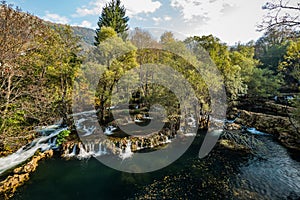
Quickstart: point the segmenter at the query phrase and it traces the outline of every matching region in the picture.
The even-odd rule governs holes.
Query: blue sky
[[[131,28],[138,27],[144,28],[149,27],[157,27],[172,31],[181,33],[187,36],[196,35],[202,35],[213,34],[228,44],[234,44],[239,41],[245,43],[251,40],[255,40],[263,34],[256,31],[256,25],[262,21],[262,16],[267,13],[260,8],[265,4],[266,0],[123,0],[122,2],[125,6],[127,10],[127,14],[130,18],[129,24]],[[49,21],[66,24],[75,25],[92,28],[94,29],[103,6],[110,0],[13,0],[8,0],[8,2],[20,7],[23,11],[27,11],[44,19]]]

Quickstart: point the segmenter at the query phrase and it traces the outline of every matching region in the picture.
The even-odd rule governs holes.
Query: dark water
[[[201,137],[197,137],[192,145],[186,153],[174,163],[167,167],[156,172],[141,174],[132,174],[120,172],[109,168],[105,166],[95,159],[91,159],[87,161],[81,161],[75,160],[67,161],[57,158],[52,159],[40,162],[38,169],[32,176],[29,182],[27,183],[18,190],[13,199],[18,200],[42,200],[95,199],[189,199],[298,199],[300,196],[300,162],[295,159],[300,157],[295,153],[291,153],[281,146],[269,136],[256,136],[265,143],[263,150],[258,150],[257,154],[251,155],[228,150],[220,148],[216,148],[205,159],[199,159],[197,156],[202,141]]]

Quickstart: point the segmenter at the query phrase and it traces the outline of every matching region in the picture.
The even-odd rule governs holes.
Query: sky
[[[153,27],[161,28],[164,30],[177,32],[185,36],[204,35],[212,34],[220,39],[224,42],[230,45],[234,45],[238,42],[245,43],[259,38],[264,33],[256,31],[258,24],[262,21],[262,17],[267,13],[261,8],[266,2],[266,0],[123,0],[121,1],[125,8],[130,19],[129,24],[130,28],[134,29],[136,27],[144,28]],[[95,29],[97,26],[97,22],[103,7],[109,0],[7,0],[8,3],[12,3],[16,6],[19,6],[22,10],[33,14],[41,18],[52,22],[80,26]]]

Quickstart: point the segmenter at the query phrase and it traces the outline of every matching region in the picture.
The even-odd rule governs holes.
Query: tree
[[[99,110],[100,117],[100,122],[103,123],[105,122],[105,108],[110,105],[110,100],[112,93],[114,87],[118,81],[126,71],[131,69],[137,66],[136,59],[136,47],[129,41],[123,41],[116,33],[111,27],[102,27],[102,28],[99,34],[103,36],[104,34],[108,37],[102,37],[103,40],[100,42],[95,50],[94,54],[98,63],[98,67],[102,68],[102,74],[99,78],[98,87],[96,93],[96,106]]]
[[[286,84],[292,86],[293,90],[299,91],[299,88],[294,87],[299,85],[300,74],[299,63],[299,38],[300,16],[300,3],[295,1],[278,0],[274,3],[269,2],[264,5],[263,8],[269,11],[262,24],[259,26],[260,30],[271,30],[273,29],[287,31],[293,30],[292,39],[287,42],[285,54],[282,59],[279,63],[279,70],[284,72]],[[300,110],[299,95],[295,98],[294,103],[296,108],[293,113],[288,113],[289,119],[294,128],[298,135],[298,139],[300,137],[299,126],[299,116]]]
[[[150,33],[146,31],[139,28],[135,28],[135,29],[130,36],[130,40],[134,46],[135,45],[138,49],[149,48],[156,48],[160,46],[156,40],[154,39]]]
[[[254,71],[257,67],[259,65],[259,61],[254,58],[254,48],[253,44],[244,45],[238,44],[237,46],[231,49],[230,53],[230,57],[232,65],[235,65],[239,67],[240,71],[240,77],[244,90],[240,92],[243,94],[249,93],[248,89],[248,85],[252,78]]]
[[[23,117],[16,116],[19,120],[13,120],[15,114],[24,112],[16,108],[16,100],[29,94],[27,86],[30,83],[34,82],[35,78],[30,75],[38,70],[31,64],[34,64],[30,54],[41,46],[36,41],[40,37],[45,36],[42,31],[45,27],[42,23],[40,19],[26,13],[22,13],[18,7],[15,11],[10,4],[9,6],[3,1],[0,6],[0,65],[1,73],[0,77],[1,79],[0,88],[1,92],[0,99],[1,103],[0,110],[1,112],[0,131],[4,131],[8,126],[8,122],[12,122],[19,123],[20,120],[24,121]]]
[[[284,55],[287,47],[290,34],[281,32],[275,29],[270,29],[272,30],[267,30],[263,36],[256,41],[255,46],[255,58],[259,60],[260,60],[260,67],[263,68],[271,70],[275,73],[278,73],[278,66],[280,62],[284,59]]]
[[[57,96],[55,100],[55,105],[56,111],[63,119],[63,123],[66,124],[70,123],[67,116],[71,113],[71,101],[72,89],[73,83],[79,69],[81,62],[81,57],[78,55],[80,51],[79,43],[79,39],[74,36],[70,26],[61,26],[55,25],[53,28],[57,34],[53,36],[55,41],[51,45],[53,52],[52,56],[53,64],[47,67],[47,71],[48,85],[52,85],[52,88],[56,88]]]
[[[72,81],[76,75],[76,70],[80,62],[77,56],[78,50],[76,42],[69,27],[56,27],[51,24],[51,26],[40,19],[27,13],[23,13],[18,9],[13,9],[13,7],[3,2],[0,6],[0,89],[0,141],[11,147],[12,146],[18,147],[18,144],[27,141],[22,139],[31,134],[31,132],[36,126],[49,124],[53,123],[62,117],[65,119],[68,111],[65,109],[69,102],[72,85]]]
[[[148,99],[147,96],[149,94],[148,87],[149,86],[148,81],[149,76],[151,76],[151,75],[146,68],[146,70],[142,70],[142,65],[150,62],[157,56],[154,52],[154,54],[151,53],[156,50],[154,49],[159,49],[161,45],[154,39],[150,33],[146,31],[139,28],[135,28],[135,29],[130,36],[130,40],[134,46],[135,45],[138,49],[137,54],[137,61],[140,66],[140,68],[139,79],[146,84],[142,85],[140,89],[141,89],[145,99]]]
[[[298,88],[300,84],[300,38],[299,38],[295,41],[290,41],[285,55],[283,60],[279,65],[279,70],[283,71],[285,78],[286,83],[290,85],[294,90],[298,90],[300,88]]]
[[[200,46],[206,50],[209,54],[211,58],[224,78],[227,95],[229,100],[233,100],[237,98],[239,94],[244,93],[245,89],[245,86],[242,81],[241,76],[241,70],[240,66],[232,64],[230,56],[229,47],[225,44],[221,43],[219,39],[211,35],[206,36],[201,37],[197,36],[191,37],[185,40],[185,43],[189,46],[193,48]],[[203,56],[196,52],[196,56]],[[199,58],[199,60],[203,60],[203,58]]]
[[[163,33],[160,38],[160,42],[161,44],[165,44],[173,42],[175,42],[174,34],[172,32],[168,31],[167,31]]]
[[[129,30],[128,23],[129,19],[126,15],[126,10],[124,6],[121,6],[121,4],[120,0],[112,0],[112,1],[105,5],[105,6],[102,10],[101,16],[100,16],[97,25],[98,23],[98,27],[96,30],[96,34],[95,38],[96,42],[94,43],[97,47],[101,41],[101,37],[102,39],[104,37],[100,35],[104,33],[101,31],[102,27],[110,27],[125,40],[127,37],[127,33],[125,32]]]
[[[261,25],[258,26],[259,30],[268,30],[276,28],[277,29],[294,29],[294,30],[300,27],[300,3],[296,1],[281,0],[277,0],[272,2],[268,2],[262,7],[264,10],[268,10],[268,12],[263,21]]]
[[[282,79],[281,74],[275,75],[274,74],[271,70],[258,68],[253,68],[253,73],[249,81],[248,86],[248,95],[252,97],[265,97],[277,95],[278,91],[280,88],[282,83]]]

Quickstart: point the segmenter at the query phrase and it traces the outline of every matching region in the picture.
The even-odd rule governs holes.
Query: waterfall
[[[76,150],[77,144],[74,144],[73,148],[71,153],[65,155],[65,157],[70,158],[75,156],[76,154]]]
[[[51,147],[56,147],[56,145],[57,137],[54,137],[52,142],[50,143]]]
[[[77,157],[79,160],[89,158],[92,156],[84,149],[82,144],[80,142],[78,146],[79,148],[79,155],[78,153]]]
[[[151,138],[150,141],[150,148],[153,148],[154,146],[153,142],[154,144],[153,139],[154,138]]]
[[[60,128],[61,125],[59,124],[55,124],[53,125],[47,126],[47,127],[45,126],[41,127],[41,129],[36,130],[37,132],[44,136],[46,135],[50,135],[51,133],[55,131],[59,128]]]
[[[133,154],[131,150],[131,143],[129,139],[127,142],[127,143],[126,147],[124,151],[124,153],[122,150],[119,156],[120,158],[124,160],[125,159],[131,157]]]
[[[101,141],[98,145],[98,150],[95,154],[94,152],[94,156],[95,156],[98,157],[96,156],[106,155],[107,153],[105,146],[104,147],[102,151],[102,145]]]
[[[196,135],[196,133],[185,133],[184,136],[191,137],[197,136]]]
[[[76,148],[77,144],[74,144],[72,152],[73,153],[71,154],[75,156],[76,154]]]
[[[187,122],[188,126],[195,128],[196,128],[196,123],[197,125],[196,120],[194,117],[195,116],[190,116],[188,119],[187,117],[188,123]]]
[[[75,124],[76,127],[78,128],[82,128],[82,127],[81,123],[87,120],[87,119],[82,118],[78,120],[77,120]]]
[[[26,145],[21,148],[16,152],[12,154],[2,158],[0,158],[0,174],[22,163],[34,155],[37,150],[41,149],[42,151],[50,149],[52,144],[46,143],[44,142],[48,142],[48,140],[56,136],[62,131],[68,129],[66,128],[63,128],[56,130],[48,136],[43,136],[34,140],[30,144]]]

